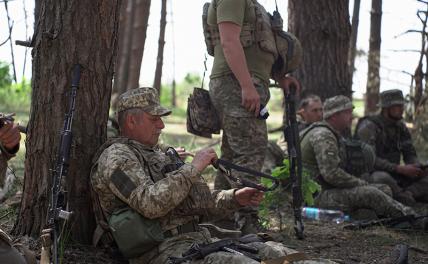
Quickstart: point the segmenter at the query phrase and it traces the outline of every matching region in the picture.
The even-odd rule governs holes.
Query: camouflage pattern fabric
[[[118,100],[117,111],[118,112],[133,108],[140,108],[144,111],[157,116],[164,116],[170,114],[172,111],[160,105],[158,92],[155,88],[149,87],[140,87],[142,88],[132,89],[127,91],[119,96]]]
[[[312,177],[316,178],[322,186],[322,191],[316,199],[317,206],[325,208],[333,208],[340,209],[347,212],[362,208],[369,208],[373,210],[380,216],[396,216],[403,215],[414,212],[409,208],[394,200],[385,193],[374,186],[370,185],[367,181],[350,174],[340,167],[343,162],[340,149],[343,147],[338,133],[333,133],[334,129],[330,126],[331,129],[324,127],[330,125],[326,121],[322,121],[323,126],[319,126],[314,128],[306,134],[301,140],[302,159],[303,165],[310,173]]]
[[[210,97],[219,115],[222,125],[223,132],[221,150],[221,158],[241,166],[261,171],[264,161],[267,149],[267,133],[266,120],[259,119],[254,117],[253,113],[248,112],[241,104],[241,89],[236,78],[232,74],[225,76],[211,79],[210,84]],[[260,79],[253,77],[253,81],[260,96],[260,100],[261,104],[266,105],[270,96],[267,84]],[[214,185],[214,189],[228,189],[231,187],[237,187],[234,183],[229,181],[225,175],[218,171]],[[255,182],[260,182],[259,178],[241,172],[233,171],[234,176],[248,179]],[[254,208],[243,213],[245,219],[256,218],[257,210]],[[231,228],[231,226],[222,226],[226,228]],[[246,221],[240,221],[242,224]]]
[[[193,243],[210,243],[215,241],[217,239],[211,237],[208,231],[204,229],[200,232],[189,233],[165,240],[158,248],[158,252],[149,252],[138,258],[130,261],[130,264],[162,264],[167,263],[168,257],[181,257],[183,252],[185,252],[191,247]],[[253,264],[260,263],[247,257],[220,251],[211,254],[200,260],[193,260],[185,263],[200,264]],[[265,243],[257,242],[250,243],[247,245],[257,248],[259,251],[259,256],[264,260],[273,259],[297,252],[295,250],[288,248],[277,242],[270,241]],[[334,264],[335,262],[323,259],[309,259],[292,263],[305,264]]]
[[[415,198],[424,201],[428,201],[428,195],[426,191],[428,188],[428,177],[417,178],[413,179],[395,173],[395,167],[401,162],[401,157],[406,164],[415,164],[419,163],[415,148],[413,144],[409,130],[402,121],[393,121],[385,119],[381,114],[373,117],[363,118],[357,126],[355,137],[361,139],[374,147],[377,155],[375,166],[377,170],[386,172],[397,181],[399,186],[411,192]],[[402,191],[390,185],[393,190]]]

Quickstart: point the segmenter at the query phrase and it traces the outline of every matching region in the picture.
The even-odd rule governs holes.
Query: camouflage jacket
[[[375,165],[375,169],[391,172],[395,172],[395,168],[397,164],[400,164],[401,156],[402,154],[403,159],[406,164],[413,164],[418,162],[416,151],[413,145],[410,133],[405,124],[401,121],[394,121],[388,120],[381,115],[370,117],[365,117],[359,120],[355,133],[355,138],[359,139],[371,145],[375,148],[376,155],[377,157]]]
[[[118,137],[111,139],[103,145],[95,156],[91,174],[91,183],[99,198],[101,206],[108,217],[117,209],[129,206],[144,216],[151,219],[159,219],[162,229],[166,231],[189,222],[198,220],[198,216],[210,210],[233,210],[239,207],[234,198],[234,190],[218,191],[211,192],[198,171],[190,164],[186,164],[175,170],[171,170],[171,159],[156,147],[150,147],[133,140]]]
[[[304,130],[300,133],[302,159],[303,167],[308,170],[311,176],[317,179],[324,189],[333,188],[348,188],[363,185],[367,185],[367,182],[355,176],[348,173],[342,168],[344,163],[343,158],[345,147],[340,139],[340,134],[333,129],[327,122],[323,121],[315,123],[309,127],[310,131]]]

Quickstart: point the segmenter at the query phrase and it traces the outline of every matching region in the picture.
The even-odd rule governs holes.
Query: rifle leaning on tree
[[[51,195],[46,227],[42,232],[41,238],[42,242],[41,264],[47,264],[51,263],[55,264],[59,263],[58,244],[61,235],[60,224],[61,220],[68,220],[73,212],[66,211],[66,197],[64,189],[63,182],[68,173],[71,146],[72,142],[72,123],[75,106],[75,101],[80,79],[80,73],[81,65],[75,64],[73,70],[71,93],[68,112],[66,113],[65,117],[63,130],[61,132],[60,143],[56,161],[55,169],[53,171]]]
[[[302,191],[302,165],[298,126],[296,114],[296,88],[293,84],[288,93],[284,91],[286,114],[286,123],[284,127],[284,136],[287,142],[288,156],[290,167],[289,166],[290,178],[292,182],[292,195],[293,199],[292,203],[294,218],[294,228],[297,239],[304,239],[304,227],[301,212],[303,202]]]

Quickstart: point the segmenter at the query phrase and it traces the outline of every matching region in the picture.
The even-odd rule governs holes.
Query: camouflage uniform
[[[7,162],[10,159],[15,156],[19,149],[19,144],[16,146],[11,150],[6,149],[0,142],[0,199],[4,199],[3,198],[7,191],[3,191],[4,186],[5,188],[5,182],[11,174],[13,178],[12,172],[8,171]]]
[[[370,185],[365,181],[357,177],[346,172],[343,168],[344,163],[343,156],[343,150],[344,146],[340,138],[340,134],[331,127],[327,121],[315,122],[310,128],[310,132],[302,131],[301,146],[303,166],[307,169],[313,178],[316,178],[322,187],[321,193],[317,196],[316,201],[317,206],[324,208],[333,208],[342,210],[346,212],[351,212],[360,208],[371,209],[379,216],[400,216],[414,212],[409,208],[394,200],[382,190],[388,191],[389,187]],[[336,113],[353,107],[351,101],[347,98],[343,96],[337,96],[327,100],[324,105],[324,118],[327,118]]]
[[[426,190],[428,189],[428,177],[425,177],[413,179],[396,173],[396,166],[399,165],[402,157],[405,164],[419,164],[415,148],[413,145],[410,133],[404,122],[390,120],[384,117],[382,113],[375,116],[367,117],[362,118],[359,122],[356,129],[355,137],[373,146],[375,149],[377,157],[375,167],[379,172],[372,177],[372,181],[388,184],[391,188],[394,194],[398,196],[404,191],[410,191],[415,199],[419,199],[424,201],[428,201],[428,195]],[[403,93],[399,90],[389,90],[381,93],[380,98],[380,107],[385,108],[394,105],[400,105],[404,104]]]
[[[180,167],[175,166],[171,158],[165,154],[156,146],[147,146],[137,141],[122,137],[109,139],[94,156],[94,164],[91,171],[91,183],[98,196],[102,209],[108,219],[115,210],[128,206],[147,218],[158,220],[166,239],[153,249],[136,258],[131,259],[131,263],[166,263],[169,256],[181,257],[182,253],[188,250],[193,243],[208,243],[213,241],[208,231],[197,226],[199,215],[210,213],[212,211],[217,213],[235,209],[240,207],[234,198],[234,189],[211,192],[198,171],[190,164],[185,164]],[[136,107],[144,109],[150,109],[151,113],[162,115],[171,113],[159,105],[156,91],[151,88],[140,88],[126,92],[124,96],[120,97],[118,111]],[[204,260],[192,261],[192,263],[258,263],[245,257],[224,252],[217,252],[207,256]],[[254,243],[253,245],[260,249],[260,254],[263,259],[282,256],[293,251],[286,248],[278,243]],[[154,100],[146,100],[149,96]]]

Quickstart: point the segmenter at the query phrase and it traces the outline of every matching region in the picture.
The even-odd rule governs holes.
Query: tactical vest
[[[402,147],[400,139],[400,126],[392,126],[385,127],[381,117],[378,115],[375,116],[367,116],[359,119],[355,130],[354,139],[360,139],[357,132],[359,129],[361,124],[364,120],[368,120],[372,122],[376,125],[376,138],[375,142],[376,156],[383,159],[387,160],[392,163],[399,164],[401,157]]]
[[[159,181],[167,177],[166,174],[179,169],[180,165],[168,155],[158,153],[161,151],[149,152],[141,148],[141,145],[132,140],[122,137],[110,138],[101,148],[100,148],[95,156],[97,161],[103,151],[110,146],[116,143],[119,143],[127,145],[137,157],[141,164],[141,166],[149,168],[149,172],[151,179],[155,182]],[[172,214],[177,215],[194,216],[207,214],[207,210],[214,207],[214,202],[211,193],[207,184],[201,180],[193,184],[187,197],[182,203],[173,210]],[[161,165],[165,163],[165,166]]]
[[[261,49],[274,55],[275,59],[278,57],[278,51],[276,45],[275,37],[271,23],[271,17],[264,7],[255,0],[248,0],[247,3],[251,2],[254,6],[256,19],[255,24],[249,23],[245,21],[241,27],[240,40],[242,47],[245,48],[258,44]],[[203,7],[203,13],[202,17],[203,31],[208,54],[214,57],[214,47],[220,44],[220,37],[219,30],[217,25],[209,25],[207,21],[208,14],[208,10],[211,4],[206,2]]]
[[[375,159],[374,153],[372,149],[366,144],[358,140],[348,139],[343,138],[338,136],[337,134],[332,128],[325,124],[321,123],[315,123],[301,132],[300,138],[301,146],[308,144],[308,140],[306,136],[310,131],[317,127],[324,127],[331,131],[335,135],[338,145],[340,162],[339,167],[348,173],[359,178],[363,173],[367,173],[373,171]]]

